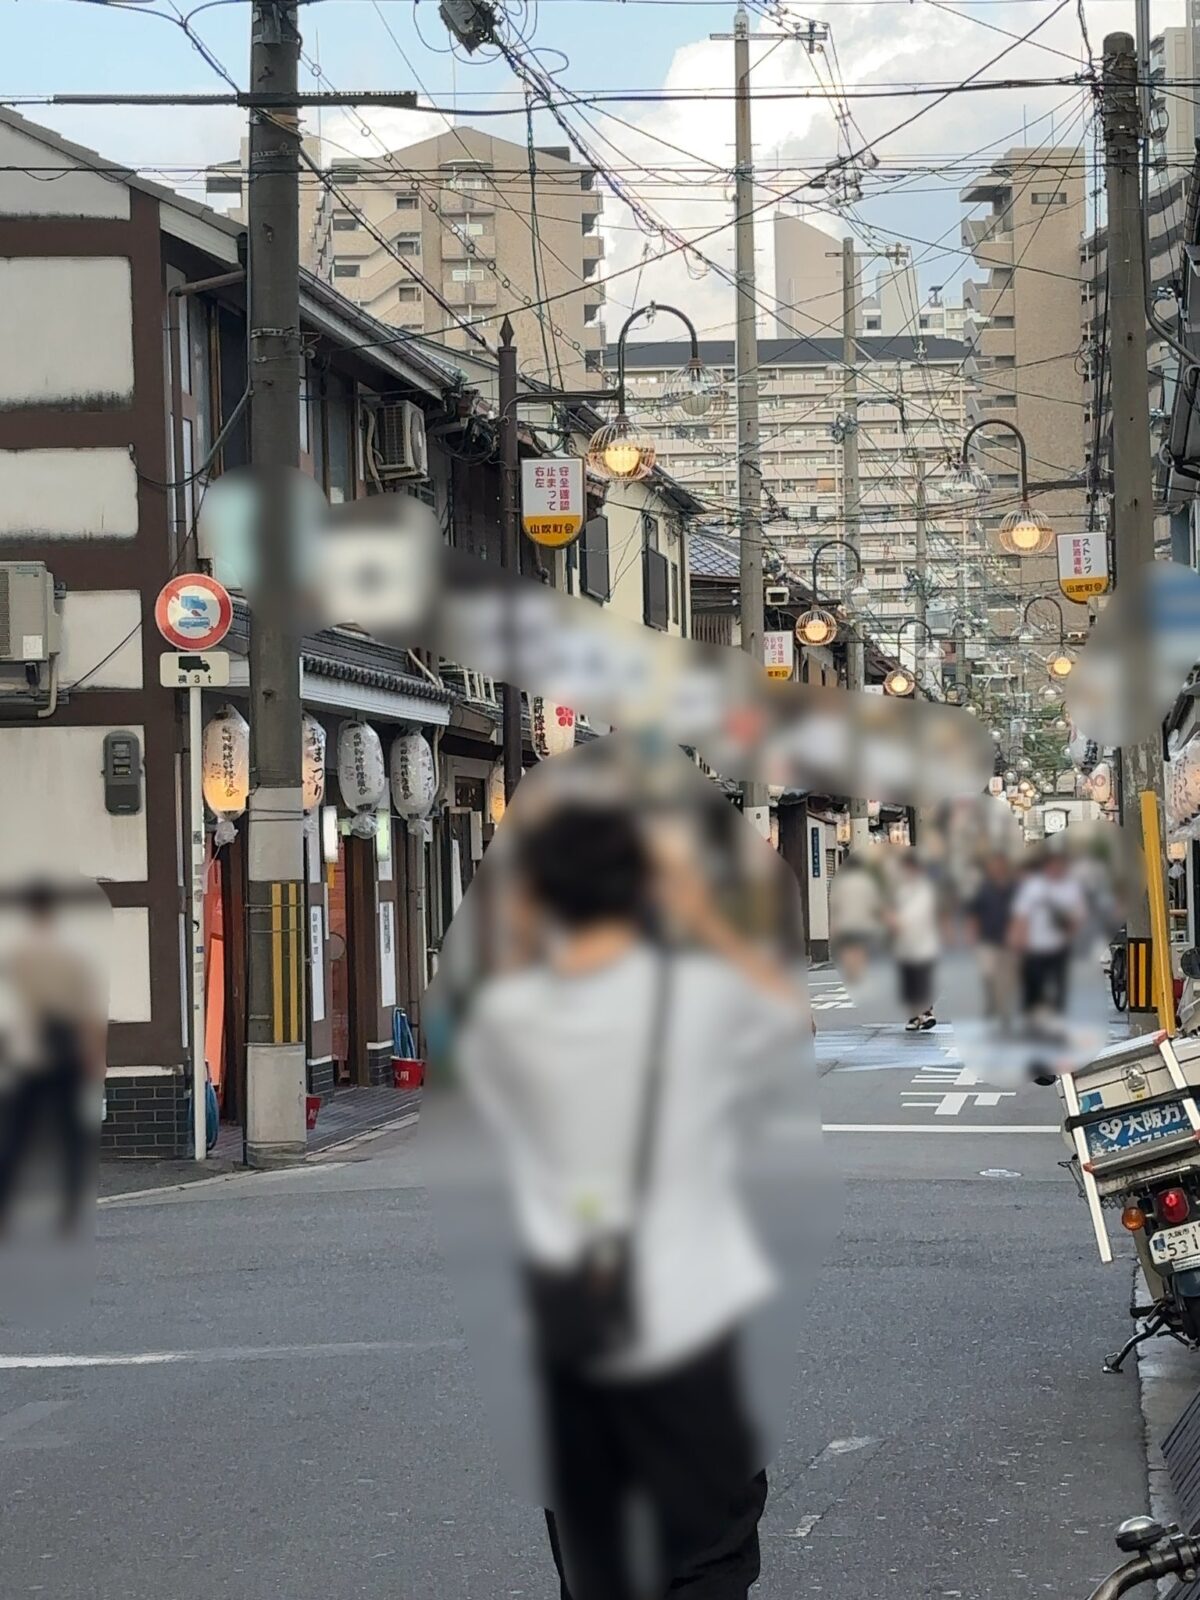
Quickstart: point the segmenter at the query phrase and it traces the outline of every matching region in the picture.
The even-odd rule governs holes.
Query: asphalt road
[[[477,1405],[423,1196],[413,1181],[411,1128],[331,1163],[283,1175],[239,1177],[103,1206],[98,1216],[94,1293],[41,1327],[33,1313],[7,1319],[0,1342],[0,1569],[5,1600],[442,1600],[555,1595],[539,1516],[508,1493]],[[1137,1377],[1104,1377],[1100,1357],[1125,1336],[1129,1269],[1101,1267],[1054,1135],[1054,1095],[1028,1088],[994,1104],[967,1101],[950,1113],[914,1095],[913,1079],[950,1065],[944,1036],[863,1035],[833,1005],[820,1012],[823,1114],[844,1186],[829,1226],[838,1235],[799,1332],[794,1388],[764,1527],[762,1600],[869,1595],[895,1600],[1028,1600],[1029,1595],[1083,1596],[1111,1564],[1113,1525],[1147,1505]]]

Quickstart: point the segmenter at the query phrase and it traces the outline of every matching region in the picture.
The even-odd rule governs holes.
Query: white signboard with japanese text
[[[1058,580],[1060,589],[1066,598],[1076,602],[1081,602],[1103,594],[1108,590],[1110,581],[1108,562],[1107,537],[1103,532],[1087,532],[1057,535]]]
[[[792,678],[794,658],[794,634],[790,631],[769,631],[764,634],[764,660],[768,678],[785,680]]]
[[[571,543],[582,532],[585,511],[584,464],[580,457],[553,457],[540,459],[525,459],[522,463],[522,525],[527,536],[536,543],[557,548]]]

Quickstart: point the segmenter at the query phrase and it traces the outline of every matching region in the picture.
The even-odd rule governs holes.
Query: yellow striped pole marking
[[[1153,791],[1143,791],[1140,796],[1143,847],[1146,869],[1152,940],[1156,1008],[1158,1012],[1161,1027],[1171,1035],[1175,1032],[1175,1017],[1168,920],[1163,878],[1160,868],[1163,854],[1157,797]]]

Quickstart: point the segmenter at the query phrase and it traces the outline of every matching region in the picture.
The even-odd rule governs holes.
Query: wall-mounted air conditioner
[[[55,607],[54,579],[42,562],[0,562],[0,664],[38,664],[46,662],[60,650],[59,617]]]
[[[380,407],[374,416],[373,450],[376,469],[381,479],[428,478],[428,454],[424,414],[416,404],[405,401]]]

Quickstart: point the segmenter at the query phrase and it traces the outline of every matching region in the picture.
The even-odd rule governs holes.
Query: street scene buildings
[[[1036,6],[1006,25],[950,8],[738,7],[727,35],[690,5],[339,7],[256,0],[248,7],[75,6],[69,42],[36,7],[15,14],[0,132],[0,1450],[13,1459],[0,1592],[65,1600],[379,1600],[559,1594],[566,1600],[1108,1596],[1200,1571],[1200,517],[1200,163],[1195,92],[1200,0],[1180,19]]]

